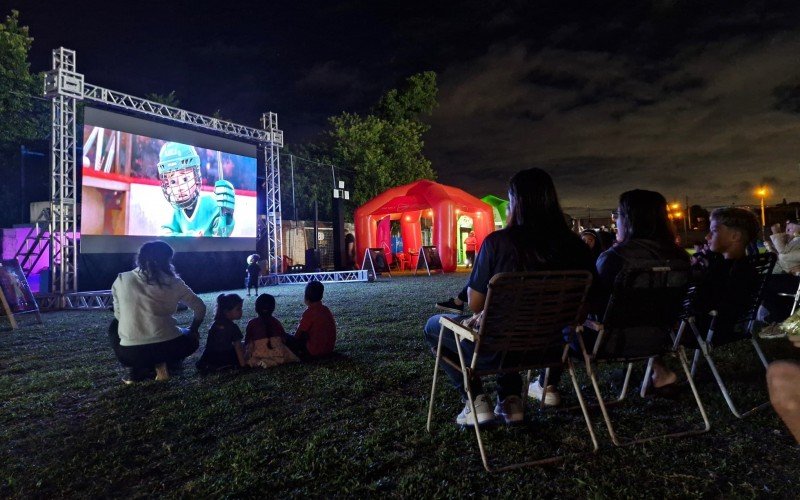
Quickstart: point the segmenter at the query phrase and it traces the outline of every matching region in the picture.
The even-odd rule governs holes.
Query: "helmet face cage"
[[[191,208],[195,204],[200,192],[200,168],[198,166],[177,170],[171,171],[160,174],[161,184],[162,190],[168,202],[176,208]]]
[[[163,194],[169,203],[176,208],[193,208],[199,196],[201,183],[200,160],[194,148],[183,144],[167,142],[162,146],[159,156],[158,170]]]

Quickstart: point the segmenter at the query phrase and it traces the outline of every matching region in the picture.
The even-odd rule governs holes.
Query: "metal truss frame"
[[[77,197],[76,174],[76,100],[82,98],[84,87],[83,76],[75,72],[75,51],[62,48],[52,51],[52,71],[47,73],[44,85],[44,96],[51,98],[51,189],[49,233],[49,258],[51,291],[61,294],[77,290]]]
[[[353,270],[349,271],[323,272],[310,273],[280,274],[259,277],[259,282],[260,286],[286,284],[303,284],[312,281],[319,281],[324,283],[337,282],[364,282],[368,281],[368,274],[366,270]]]
[[[283,272],[282,218],[280,188],[280,148],[282,144],[273,143],[265,145],[264,150],[266,205],[265,209],[267,221],[266,225],[267,257],[267,269],[270,274],[278,274]],[[278,118],[276,113],[271,112],[262,114],[262,127],[271,134],[278,129]]]
[[[62,307],[73,308],[67,294],[75,295],[77,288],[77,258],[78,252],[77,229],[76,136],[76,104],[80,99],[182,124],[255,143],[264,150],[267,182],[267,214],[270,245],[268,258],[272,272],[279,272],[282,255],[279,154],[284,142],[283,132],[278,128],[277,113],[265,113],[262,118],[263,129],[253,128],[188,111],[85,83],[83,75],[76,72],[76,52],[62,47],[52,51],[52,70],[45,75],[44,95],[52,100],[51,111],[51,216],[49,230],[49,258],[51,278],[51,292],[62,297]]]
[[[37,294],[35,297],[41,311],[50,311],[59,309],[82,310],[107,310],[111,308],[113,304],[113,298],[110,290],[103,290],[101,291],[79,292],[60,294]]]

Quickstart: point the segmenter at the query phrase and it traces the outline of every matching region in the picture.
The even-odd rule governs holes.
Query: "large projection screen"
[[[84,113],[82,171],[81,234],[81,253],[135,253],[142,243],[158,238],[167,241],[179,252],[254,251],[257,232],[257,150],[255,145],[236,141],[94,108],[86,107]]]

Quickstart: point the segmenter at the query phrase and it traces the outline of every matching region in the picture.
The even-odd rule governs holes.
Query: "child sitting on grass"
[[[199,371],[210,371],[245,366],[244,354],[241,342],[242,338],[241,330],[234,321],[241,319],[243,299],[237,294],[220,294],[217,298],[217,308],[215,318],[208,335],[205,351],[196,365]]]
[[[267,294],[261,294],[256,298],[255,309],[258,317],[249,321],[246,328],[245,341],[245,358],[248,366],[266,368],[292,362],[300,361],[293,352],[287,348],[284,342],[286,335],[284,328],[280,321],[273,317],[276,304],[274,296]]]
[[[336,335],[336,325],[334,317],[330,310],[321,302],[324,294],[324,287],[322,283],[317,281],[310,281],[305,288],[304,301],[307,307],[302,316],[295,334],[287,337],[287,346],[303,361],[324,357],[332,353],[335,347]]]

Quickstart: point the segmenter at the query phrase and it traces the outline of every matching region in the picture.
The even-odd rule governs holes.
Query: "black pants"
[[[111,344],[116,356],[122,365],[133,368],[150,368],[161,363],[173,363],[181,361],[195,352],[199,347],[199,340],[193,335],[187,333],[169,341],[133,346],[121,346],[118,330],[119,326],[118,320],[114,319],[109,326],[108,333]]]
[[[475,255],[475,251],[471,251],[467,250],[466,255],[467,265],[470,266],[470,267],[474,265]]]

